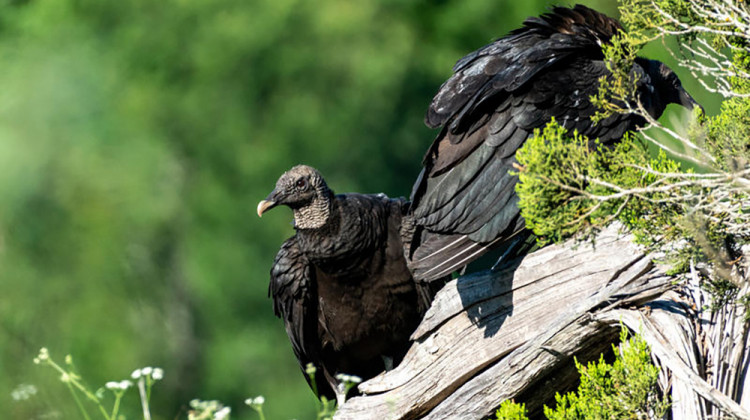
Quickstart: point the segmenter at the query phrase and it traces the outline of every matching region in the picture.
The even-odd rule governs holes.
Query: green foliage
[[[42,348],[34,360],[34,364],[48,366],[60,374],[60,381],[65,384],[77,406],[81,417],[87,420],[91,420],[90,408],[99,414],[95,417],[107,420],[116,420],[120,419],[119,413],[122,399],[127,390],[134,385],[130,380],[110,381],[94,392],[88,386],[74,366],[72,356],[66,355],[64,367],[54,361],[50,355],[47,348]],[[131,378],[136,381],[136,385],[139,391],[140,402],[144,415],[150,416],[149,402],[152,388],[155,382],[163,379],[163,369],[147,367],[142,369],[137,369],[132,373]],[[105,406],[113,397],[112,408],[108,410]],[[214,417],[195,417],[195,419],[202,418],[209,419]],[[209,409],[214,412],[220,409]],[[206,407],[203,412],[210,411]],[[214,403],[211,407],[218,407]]]
[[[612,38],[610,44],[604,44],[602,48],[605,58],[605,65],[610,72],[610,76],[602,76],[599,80],[598,93],[590,98],[592,102],[598,109],[597,113],[592,117],[592,122],[597,123],[613,115],[630,112],[628,105],[636,103],[635,89],[639,79],[637,74],[631,71],[633,64],[641,45],[629,38],[628,34],[622,32]]]
[[[545,407],[544,411],[547,418],[554,420],[577,419],[635,419],[662,418],[669,406],[668,402],[661,399],[657,385],[659,369],[651,363],[650,350],[644,340],[638,334],[628,340],[627,330],[623,327],[620,338],[622,343],[619,347],[613,346],[616,358],[613,364],[607,364],[602,357],[598,362],[591,362],[584,366],[576,360],[576,366],[581,376],[579,390],[564,395],[556,394],[556,407],[552,409]]]
[[[684,46],[695,46],[699,37],[705,40],[715,51],[700,49],[700,55],[713,54],[717,56],[728,54],[729,60],[720,57],[722,73],[731,74],[736,70],[750,70],[750,60],[748,60],[748,43],[745,36],[736,36],[735,32],[747,30],[734,25],[741,22],[744,26],[748,23],[734,11],[730,11],[732,7],[745,7],[740,4],[729,4],[729,11],[701,12],[687,0],[620,0],[621,21],[625,28],[623,36],[630,48],[639,49],[649,42],[670,36],[678,41],[677,48],[682,56],[697,59],[694,50],[687,50]],[[750,85],[745,77],[729,77],[732,88],[737,93],[750,93]],[[709,11],[712,6],[707,3],[704,7]],[[716,63],[708,66],[713,67]]]
[[[750,52],[746,39],[733,35],[732,16],[724,17],[709,13],[702,15],[685,0],[623,0],[621,4],[622,21],[626,29],[613,39],[612,45],[603,46],[607,66],[613,74],[601,80],[599,92],[592,100],[600,109],[594,119],[595,123],[618,113],[639,112],[635,92],[637,79],[631,70],[636,55],[650,40],[663,39],[670,32],[676,32],[679,63],[694,69],[707,69],[721,93],[730,98],[723,101],[718,115],[708,116],[697,109],[689,126],[661,132],[669,139],[663,141],[651,130],[647,139],[660,147],[658,156],[629,137],[613,148],[601,149],[594,140],[583,139],[573,133],[570,140],[558,126],[550,126],[527,144],[517,157],[523,168],[520,175],[523,184],[518,187],[523,214],[529,226],[546,241],[558,241],[574,235],[590,240],[608,222],[618,220],[648,249],[662,251],[674,274],[686,272],[692,264],[711,268],[700,271],[717,304],[733,299],[737,282],[739,248],[750,241],[746,203],[748,177],[746,173],[750,159],[750,100],[744,95],[750,91]],[[663,149],[671,150],[676,159],[684,159],[700,172],[683,171],[679,160],[668,159]]]
[[[523,403],[519,404],[511,400],[506,400],[501,404],[499,408],[496,412],[496,420],[527,420],[528,416],[527,411]]]
[[[647,199],[637,194],[623,194],[627,190],[637,191],[655,182],[656,176],[645,172],[640,168],[648,168],[655,172],[670,172],[679,170],[680,164],[671,160],[662,152],[655,158],[651,158],[644,144],[629,136],[612,148],[603,147],[576,132],[570,138],[563,127],[552,120],[542,131],[537,130],[534,135],[518,152],[516,156],[522,168],[519,172],[520,183],[516,187],[519,194],[521,213],[528,225],[543,242],[553,241],[558,242],[574,236],[589,240],[602,228],[614,220],[619,220],[635,233],[640,242],[651,245],[678,238],[683,233],[676,230],[653,230],[654,226],[675,226],[682,215],[679,208],[660,201],[663,195],[655,194]]]
[[[725,302],[729,292],[725,288],[730,268],[723,264],[731,259],[730,251],[744,238],[729,238],[726,231],[730,219],[710,219],[702,214],[692,211],[691,202],[674,196],[675,191],[686,197],[700,197],[709,187],[686,183],[679,173],[692,174],[690,170],[682,172],[680,163],[668,158],[662,149],[652,158],[645,144],[628,135],[614,147],[608,148],[575,133],[570,138],[564,129],[553,121],[542,131],[538,131],[516,155],[522,169],[518,173],[520,181],[516,188],[519,194],[521,214],[542,243],[559,242],[572,237],[582,240],[592,240],[603,227],[616,220],[634,235],[636,241],[650,250],[664,253],[663,259],[672,266],[671,274],[684,273],[692,263],[708,262],[715,265],[717,276],[709,280],[709,288],[716,291],[717,302]]]
[[[583,419],[587,420],[622,419],[655,419],[663,417],[669,407],[669,403],[661,398],[657,385],[659,370],[652,362],[649,347],[639,334],[629,338],[628,330],[623,327],[620,334],[620,346],[613,345],[616,360],[611,364],[606,363],[602,355],[598,362],[590,362],[585,366],[575,360],[576,367],[580,375],[580,384],[577,390],[563,395],[557,393],[555,397],[556,403],[555,409],[544,406],[544,415],[551,420],[564,420]],[[496,420],[528,420],[525,405],[505,400],[496,413]]]
[[[747,166],[750,161],[750,150],[749,146],[750,138],[750,98],[737,97],[728,99],[722,103],[720,113],[713,117],[704,118],[703,133],[705,140],[705,146],[710,153],[717,158],[717,163],[723,171],[736,171]]]
[[[601,214],[588,202],[580,198],[576,192],[585,189],[587,172],[596,171],[599,164],[595,154],[591,153],[588,140],[575,132],[570,140],[566,136],[567,131],[553,120],[542,131],[536,130],[533,138],[529,139],[515,155],[521,167],[519,173],[520,183],[515,186],[520,198],[519,206],[527,224],[539,238],[541,243],[552,241],[560,241],[580,231],[586,226],[599,219]]]
[[[684,0],[620,0],[621,22],[629,35],[629,39],[641,45],[663,36],[662,30],[673,31],[684,29],[675,22],[665,16],[660,10],[679,18],[679,23],[691,25],[702,23],[698,17],[691,8],[689,2]]]
[[[163,379],[164,373],[161,368],[147,367],[135,370],[130,376],[135,383],[128,379],[117,381],[110,381],[95,391],[91,390],[74,366],[72,356],[66,355],[64,365],[55,362],[47,348],[42,348],[34,360],[34,364],[50,367],[60,375],[60,381],[65,384],[83,419],[101,418],[105,420],[120,420],[126,418],[120,414],[121,403],[128,390],[135,386],[138,390],[140,400],[136,403],[142,411],[144,419],[154,418],[150,408],[151,392],[154,384]],[[232,409],[217,400],[204,400],[194,399],[189,402],[190,408],[187,412],[187,420],[228,420]],[[317,415],[317,420],[331,420],[335,410],[335,402],[329,402],[323,397],[320,402]],[[245,404],[258,414],[260,420],[266,419],[263,407],[265,400],[263,396],[245,399]],[[15,400],[27,399],[38,392],[35,387],[28,385],[19,389],[14,396]],[[342,380],[349,388],[358,382],[360,378],[348,376]],[[314,367],[310,374],[314,381]],[[111,403],[112,408],[107,410],[106,405]],[[93,416],[89,413],[93,410],[97,414]]]

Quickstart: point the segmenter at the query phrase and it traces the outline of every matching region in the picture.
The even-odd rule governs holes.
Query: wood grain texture
[[[679,285],[627,238],[619,235],[616,228],[609,228],[599,236],[595,246],[568,244],[548,247],[529,255],[509,269],[497,272],[483,272],[453,280],[440,292],[412,337],[416,341],[399,366],[360,385],[363,396],[353,398],[340,408],[334,419],[477,419],[491,416],[502,400],[514,398],[524,402],[533,417],[559,391],[566,391],[578,378],[571,359],[590,360],[609,350],[617,338],[621,322],[633,330],[642,331],[662,372],[661,382],[664,392],[672,396],[674,418],[698,419],[721,414],[739,418],[750,418],[745,407],[748,398],[742,399],[747,363],[746,328],[737,320],[738,308],[723,316],[724,323],[694,304],[694,300],[705,303],[708,298],[704,292]],[[706,351],[715,352],[713,341],[734,349],[729,360],[706,367]],[[721,333],[714,333],[715,327],[730,324],[734,327]]]

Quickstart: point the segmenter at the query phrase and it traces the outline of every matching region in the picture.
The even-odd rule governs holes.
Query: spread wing
[[[454,133],[476,123],[476,112],[497,93],[514,91],[526,84],[538,74],[571,56],[584,56],[602,57],[601,45],[608,42],[622,28],[617,21],[584,6],[578,5],[572,9],[561,7],[554,8],[551,13],[527,19],[521,27],[508,35],[460,59],[453,68],[455,74],[443,84],[431,104],[425,119],[426,124],[432,128],[447,126]]]
[[[269,286],[269,294],[272,298],[275,315],[283,320],[286,331],[291,343],[295,355],[306,379],[310,382],[305,370],[308,363],[314,363],[319,369],[321,347],[318,329],[317,307],[314,276],[315,271],[301,251],[297,242],[297,237],[293,236],[284,242],[276,256],[271,271],[271,278]],[[317,391],[323,395],[332,395],[321,371],[315,376]]]
[[[423,169],[412,193],[412,211],[417,227],[407,258],[416,279],[429,280],[448,274],[476,259],[492,246],[505,241],[522,231],[525,224],[519,213],[515,189],[517,178],[511,174],[516,152],[533,132],[554,118],[567,128],[606,142],[618,139],[633,125],[632,117],[614,116],[595,125],[589,119],[596,111],[589,98],[598,91],[599,78],[609,74],[602,59],[601,44],[609,41],[620,27],[616,21],[583,6],[577,6],[573,9],[555,8],[551,14],[527,20],[521,29],[461,59],[454,68],[455,74],[441,86],[426,115],[426,125],[443,128],[425,156]]]

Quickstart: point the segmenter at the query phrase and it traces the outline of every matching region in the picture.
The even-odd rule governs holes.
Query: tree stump
[[[617,341],[621,324],[642,334],[651,348],[654,361],[661,369],[660,384],[663,392],[671,396],[671,412],[674,419],[700,419],[709,417],[750,418],[750,392],[746,392],[748,360],[746,308],[738,304],[727,304],[712,312],[707,308],[711,297],[699,287],[696,272],[679,284],[627,237],[619,234],[616,226],[601,232],[594,245],[569,243],[547,247],[529,255],[502,271],[477,273],[453,280],[442,289],[412,337],[414,344],[398,367],[359,385],[362,396],[352,398],[339,408],[334,419],[479,419],[491,416],[502,401],[509,399],[525,402],[532,418],[540,416],[543,404],[554,400],[555,393],[569,391],[579,380],[572,356],[584,361],[596,359]]]

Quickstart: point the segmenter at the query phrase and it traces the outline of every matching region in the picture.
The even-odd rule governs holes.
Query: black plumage
[[[410,335],[416,327],[430,302],[432,294],[425,288],[418,289],[406,265],[401,238],[402,218],[407,212],[409,204],[405,199],[390,199],[384,195],[343,194],[334,195],[318,172],[309,166],[299,165],[280,176],[273,192],[258,205],[258,215],[277,205],[285,205],[293,209],[296,234],[284,242],[273,263],[269,293],[273,297],[274,313],[282,319],[301,369],[311,362],[317,367],[316,386],[321,395],[342,397],[337,391],[337,373],[356,375],[364,379],[371,378],[384,370],[384,360],[398,363],[408,348]]]
[[[634,114],[613,115],[595,124],[590,119],[597,111],[589,97],[597,93],[600,77],[610,76],[605,64],[602,48],[622,28],[617,21],[584,6],[578,5],[573,8],[556,7],[548,14],[527,19],[520,29],[460,59],[454,67],[454,74],[443,84],[430,105],[425,121],[429,127],[442,129],[425,156],[422,171],[413,189],[411,215],[415,219],[414,237],[408,241],[407,259],[415,279],[429,280],[443,276],[475,260],[489,249],[525,232],[525,225],[517,206],[518,198],[515,192],[517,177],[510,175],[516,152],[536,128],[542,127],[554,117],[560,124],[607,145],[617,141],[628,131],[645,124],[644,118]],[[651,117],[658,118],[669,103],[677,103],[690,108],[696,103],[683,88],[674,72],[661,62],[638,57],[632,71],[639,76],[637,96]]]

